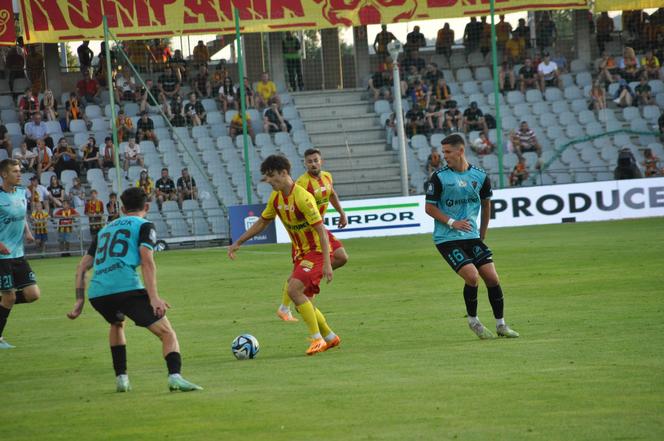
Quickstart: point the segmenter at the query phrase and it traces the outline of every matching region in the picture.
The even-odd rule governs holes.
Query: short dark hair
[[[1,161],[0,162],[0,173],[5,173],[9,171],[10,167],[19,166],[20,166],[20,161],[19,161],[15,159],[8,158]]]
[[[262,162],[261,167],[261,174],[265,175],[274,172],[280,172],[286,170],[290,175],[291,166],[290,162],[285,156],[279,155],[270,155]]]
[[[453,134],[446,137],[441,141],[441,145],[451,145],[455,147],[461,146],[465,146],[465,142],[463,137],[461,135],[457,134]]]
[[[167,167],[163,167],[161,170],[161,172],[166,171],[168,172],[169,171]]]
[[[138,187],[132,187],[127,189],[122,193],[121,198],[122,203],[126,211],[130,212],[135,211],[139,211],[143,209],[147,201],[147,196],[143,189]]]
[[[304,152],[304,156],[305,158],[308,156],[315,154],[322,156],[321,152],[319,149],[315,148],[309,148]]]

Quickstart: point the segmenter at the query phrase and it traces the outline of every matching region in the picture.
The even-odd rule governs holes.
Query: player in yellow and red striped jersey
[[[263,181],[271,185],[274,190],[260,218],[228,248],[228,254],[231,259],[235,259],[235,253],[243,243],[260,233],[278,216],[281,220],[291,239],[293,246],[293,257],[294,267],[288,282],[288,294],[308,327],[312,342],[306,352],[308,356],[340,345],[340,338],[332,331],[323,315],[312,303],[313,296],[318,293],[321,280],[324,276],[329,283],[332,279],[331,251],[328,235],[314,197],[303,188],[295,184],[290,174],[290,162],[284,156],[272,155],[265,159],[261,166]]]
[[[329,172],[322,170],[323,162],[322,156],[320,150],[314,148],[310,148],[304,152],[304,164],[307,171],[297,179],[296,184],[304,188],[314,196],[320,213],[323,218],[330,202],[339,214],[337,226],[340,230],[347,225],[347,218],[334,189],[332,176]],[[328,231],[328,235],[332,253],[332,265],[333,271],[341,267],[347,263],[348,256],[342,244],[333,234]],[[282,293],[282,301],[277,311],[277,316],[285,321],[298,321],[293,316],[290,309],[290,299],[287,288],[289,282],[285,282]]]

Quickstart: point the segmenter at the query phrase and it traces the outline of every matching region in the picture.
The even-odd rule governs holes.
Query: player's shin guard
[[[0,305],[0,337],[2,337],[4,329],[6,325],[11,309],[8,309]]]
[[[488,287],[488,295],[489,299],[493,312],[495,319],[503,319],[503,314],[504,306],[503,293],[500,285],[492,287]]]
[[[477,317],[477,307],[478,303],[477,296],[478,288],[477,286],[473,287],[466,284],[464,287],[463,294],[466,307],[467,315],[470,317]]]
[[[316,308],[315,311],[317,321],[320,332],[324,337],[329,335],[332,331],[328,324],[327,323],[325,317],[321,312],[320,310]]]
[[[281,304],[286,307],[289,307],[292,301],[288,293],[288,282],[287,280],[284,284],[282,292],[282,299]]]
[[[126,349],[126,345],[117,345],[115,346],[111,346],[111,350],[113,365],[115,372],[116,376],[122,375],[126,375],[127,369]]]
[[[169,375],[176,374],[180,374],[181,370],[181,357],[180,353],[176,352],[171,352],[165,356],[167,366]]]
[[[310,301],[306,301],[306,302],[302,304],[297,306],[296,308],[303,318],[308,327],[310,335],[314,338],[321,338],[320,332],[314,306]]]

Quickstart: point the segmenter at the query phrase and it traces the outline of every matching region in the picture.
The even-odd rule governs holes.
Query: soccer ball
[[[259,351],[259,343],[257,339],[253,336],[249,334],[243,334],[236,337],[232,343],[231,348],[234,356],[239,360],[252,359],[256,357]]]

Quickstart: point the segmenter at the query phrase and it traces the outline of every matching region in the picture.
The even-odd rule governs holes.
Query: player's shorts
[[[478,268],[485,264],[492,263],[492,251],[479,239],[464,240],[445,242],[436,245],[436,247],[443,257],[456,273],[465,265],[472,264]]]
[[[92,298],[90,302],[93,307],[108,323],[113,324],[125,321],[125,316],[130,318],[138,326],[143,327],[147,327],[158,321],[160,318],[155,316],[146,290],[140,289],[121,293]]]
[[[304,255],[302,258],[295,261],[293,271],[290,277],[300,281],[305,285],[304,294],[308,297],[312,297],[320,292],[320,288],[319,285],[323,275],[322,271],[324,260],[323,254],[318,252],[311,252]]]
[[[23,256],[19,258],[0,259],[0,291],[5,291],[18,290],[37,283],[36,277],[28,262]]]
[[[46,242],[48,239],[48,233],[35,233],[34,235],[36,240],[42,242]]]
[[[328,238],[330,246],[330,249],[332,253],[336,251],[338,249],[343,247],[342,241],[338,240],[328,229],[327,234],[328,232]]]

